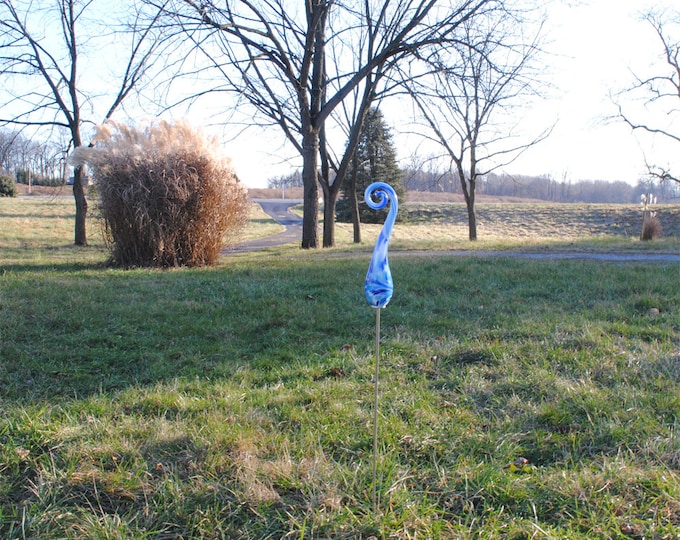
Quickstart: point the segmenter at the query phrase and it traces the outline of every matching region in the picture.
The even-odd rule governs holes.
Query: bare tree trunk
[[[358,172],[357,170],[358,164],[356,159],[353,160],[355,161],[347,192],[350,198],[350,203],[351,217],[353,228],[353,239],[354,243],[361,243],[361,226],[358,203],[358,199],[356,191],[357,176]]]
[[[476,215],[474,209],[474,203],[468,204],[467,208],[468,216],[469,240],[472,241],[477,241],[477,234]]]
[[[323,248],[335,246],[335,208],[338,195],[338,191],[334,189],[324,190],[324,217],[323,240]]]
[[[342,161],[336,171],[334,182],[330,184],[328,174],[323,175],[322,181],[325,195],[325,205],[324,216],[330,216],[333,220],[324,219],[324,240],[323,247],[333,247],[335,240],[335,207],[341,191],[342,184],[346,179],[348,169],[350,162],[354,161],[354,169],[352,175],[348,181],[351,184],[349,188],[350,202],[355,243],[361,243],[360,220],[356,191],[357,169],[356,151],[361,135],[364,122],[374,96],[374,87],[375,81],[371,78],[364,93],[359,113],[350,130],[349,140]],[[324,137],[322,142],[323,154],[327,156],[325,148],[326,141]],[[328,204],[332,204],[332,208],[328,208]]]
[[[456,166],[460,181],[461,188],[463,193],[467,211],[468,220],[469,241],[477,241],[477,231],[475,209],[475,193],[476,183],[473,178],[467,179],[466,175],[461,162],[456,160]],[[473,169],[476,163],[472,163]]]
[[[318,191],[318,161],[319,133],[317,129],[309,127],[303,139],[303,169],[302,173],[303,181],[303,226],[301,247],[304,249],[313,249],[318,247],[318,214],[319,210]]]
[[[83,246],[87,246],[86,220],[88,205],[84,190],[84,170],[82,166],[77,166],[74,171],[74,175],[73,192],[76,206],[75,227],[75,245]]]

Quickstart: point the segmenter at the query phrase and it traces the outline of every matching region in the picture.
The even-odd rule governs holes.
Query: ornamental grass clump
[[[248,214],[247,194],[234,172],[229,159],[220,156],[217,141],[206,136],[183,121],[173,123],[161,121],[139,129],[111,121],[97,129],[94,148],[80,149],[74,155],[75,163],[86,163],[92,169],[107,241],[112,254],[111,263],[122,267],[150,267],[203,266],[213,264],[225,244],[232,244],[246,222]]]
[[[16,197],[17,191],[14,181],[10,176],[0,175],[0,197]]]
[[[652,205],[656,204],[657,198],[651,192],[649,195],[645,194],[641,194],[641,207],[643,215],[643,224],[640,239],[644,241],[652,240],[660,237],[663,231],[661,223],[657,216],[657,212],[651,210]]]

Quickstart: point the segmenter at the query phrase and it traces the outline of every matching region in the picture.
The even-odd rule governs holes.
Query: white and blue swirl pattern
[[[375,308],[382,308],[386,306],[392,297],[394,287],[388,260],[388,246],[393,227],[395,222],[398,208],[397,194],[391,186],[383,182],[374,182],[367,187],[364,196],[366,204],[372,209],[377,210],[385,208],[389,202],[391,203],[387,217],[376,243],[366,277],[364,289],[366,298],[371,306]],[[374,195],[378,201],[372,200]]]

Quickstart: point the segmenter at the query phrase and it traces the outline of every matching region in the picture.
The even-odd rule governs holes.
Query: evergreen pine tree
[[[363,202],[365,189],[373,182],[381,181],[387,183],[394,188],[400,203],[405,202],[406,191],[402,181],[402,172],[399,168],[396,161],[396,154],[389,129],[384,120],[382,113],[377,109],[371,107],[366,117],[356,152],[347,174],[347,179],[343,188],[342,195],[336,206],[336,212],[337,220],[343,222],[352,222],[352,216],[350,191],[353,186],[357,196],[360,221],[364,223],[381,223],[385,220],[389,207],[379,211],[371,209]],[[397,218],[400,221],[406,215],[401,205]]]

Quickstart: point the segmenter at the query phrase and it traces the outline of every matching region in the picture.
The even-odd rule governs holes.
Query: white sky
[[[652,4],[657,8],[678,6],[675,1],[659,0],[652,2],[641,0],[590,0],[577,7],[555,6],[552,10],[550,23],[554,28],[552,50],[565,55],[551,67],[557,94],[555,98],[546,101],[538,110],[539,116],[558,118],[558,124],[549,139],[532,149],[508,169],[514,173],[550,174],[556,179],[623,180],[634,184],[645,171],[645,154],[650,161],[665,164],[669,162],[672,153],[680,154],[676,144],[675,151],[662,140],[655,140],[641,133],[633,134],[630,128],[621,122],[608,120],[617,111],[609,96],[631,85],[634,79],[632,73],[645,74],[654,64],[659,65],[660,43],[652,27],[639,19],[639,13]],[[680,159],[675,160],[676,167],[680,167]]]
[[[672,165],[677,174],[680,169],[680,147],[641,133],[635,135],[624,122],[608,120],[616,111],[609,95],[633,84],[633,73],[642,74],[654,72],[654,64],[662,67],[660,43],[649,23],[640,20],[639,14],[652,7],[680,9],[679,0],[553,0],[550,7],[547,33],[551,55],[546,70],[554,87],[549,97],[533,108],[524,130],[537,134],[557,121],[556,127],[548,139],[532,148],[504,170],[513,174],[541,175],[548,174],[557,180],[622,180],[633,184],[645,173],[645,154],[650,162],[662,165]],[[271,126],[267,133],[253,131],[227,143],[225,134],[217,132],[225,142],[225,151],[232,159],[238,176],[248,187],[265,187],[269,178],[291,173],[301,168],[301,158],[290,151],[290,145],[284,146],[280,129]],[[405,144],[400,147],[399,118],[391,117],[389,109],[384,109],[385,119],[392,128],[399,158],[407,165],[412,148]],[[215,101],[188,115],[189,121],[200,122],[200,116],[218,118],[229,104]],[[225,132],[234,134],[234,127],[226,127]],[[680,133],[680,124],[672,130]]]
[[[527,152],[504,170],[514,174],[549,174],[557,180],[622,180],[634,184],[645,172],[645,152],[649,161],[665,164],[672,163],[671,156],[676,154],[675,167],[680,171],[680,152],[659,140],[653,141],[650,137],[632,134],[630,128],[621,122],[606,121],[616,110],[609,95],[630,85],[633,80],[631,71],[638,72],[650,69],[650,65],[659,61],[660,43],[649,24],[639,20],[639,13],[651,6],[673,8],[678,0],[583,0],[575,7],[557,3],[550,8],[549,33],[549,50],[555,54],[549,68],[554,89],[551,96],[532,110],[537,133],[557,119],[557,125],[549,138]],[[269,141],[259,134],[225,145],[240,177],[248,187],[264,187],[268,178],[291,172],[302,166],[299,158],[285,164],[275,138]],[[403,159],[409,156],[397,145],[398,156]],[[386,121],[394,126],[395,121],[386,115]]]

